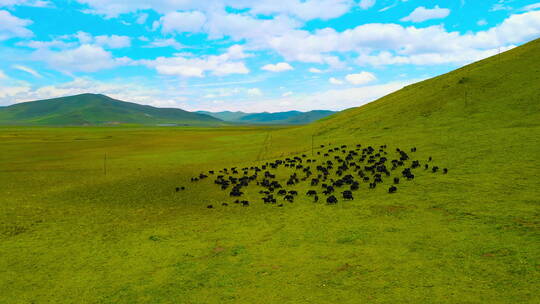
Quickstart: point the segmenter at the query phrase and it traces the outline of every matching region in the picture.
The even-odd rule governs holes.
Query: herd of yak
[[[447,167],[440,170],[438,166],[432,165],[431,155],[423,165],[417,160],[413,160],[412,155],[417,151],[416,147],[411,148],[409,152],[396,148],[393,158],[387,150],[387,145],[383,145],[376,149],[371,146],[363,147],[358,143],[355,148],[350,149],[347,145],[332,147],[320,146],[324,151],[316,152],[317,158],[304,155],[275,160],[259,166],[255,166],[239,169],[235,167],[222,169],[217,172],[211,170],[190,179],[194,183],[215,176],[214,183],[224,191],[228,191],[230,196],[235,199],[234,203],[244,206],[250,206],[251,202],[242,199],[245,189],[251,185],[255,184],[261,188],[259,192],[262,201],[266,204],[273,204],[282,208],[285,202],[293,203],[298,194],[297,190],[289,189],[302,182],[309,182],[312,188],[305,193],[315,202],[322,201],[319,196],[324,196],[327,204],[338,204],[338,198],[345,200],[353,200],[355,191],[359,190],[362,184],[366,184],[371,190],[383,184],[385,180],[389,180],[391,184],[388,189],[388,193],[394,193],[398,190],[397,185],[403,180],[411,180],[415,179],[414,170],[420,170],[429,171],[433,173],[441,172],[447,174]],[[288,168],[289,177],[281,179],[276,177],[277,168]],[[176,192],[183,191],[186,187],[176,187]],[[221,205],[228,206],[228,202]],[[206,207],[213,208],[213,204]]]

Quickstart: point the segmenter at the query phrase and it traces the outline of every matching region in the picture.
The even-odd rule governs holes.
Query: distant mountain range
[[[253,124],[307,124],[326,117],[335,113],[334,111],[322,110],[314,110],[307,112],[293,111],[270,113],[266,112],[258,113],[230,112],[231,111],[218,112],[198,111],[197,113],[209,115],[224,121],[236,123]]]
[[[123,124],[168,125],[216,126],[227,124],[221,120],[211,116],[199,113],[194,113],[175,108],[160,108],[117,100],[101,94],[83,94],[79,95],[20,103],[0,108],[0,124],[5,125],[90,125]]]
[[[237,124],[306,124],[335,113],[331,111],[316,111],[304,112],[294,111],[274,113],[265,113],[223,112],[214,113],[208,112],[190,112],[176,108],[160,108],[117,100],[104,95],[87,93],[79,95],[20,103],[0,108],[0,125],[49,125],[53,126],[70,125],[103,125],[126,124],[200,126],[215,126]]]

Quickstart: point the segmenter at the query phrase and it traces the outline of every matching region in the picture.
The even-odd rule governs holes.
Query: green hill
[[[9,125],[91,125],[114,124],[140,124],[151,125],[162,124],[207,126],[224,124],[220,120],[210,116],[186,111],[174,108],[158,108],[150,106],[116,100],[107,96],[99,94],[83,94],[79,95],[20,103],[6,107],[0,108],[0,124]]]
[[[253,124],[264,124],[268,125],[272,124],[295,125],[307,124],[326,117],[335,113],[334,111],[324,110],[314,110],[308,112],[292,111],[269,113],[270,112],[255,113],[233,112],[228,111],[220,112],[211,112],[201,111],[197,112],[209,115],[225,121],[238,123]]]
[[[537,127],[540,121],[540,38],[527,44],[504,53],[466,66],[446,74],[408,86],[396,92],[364,106],[343,111],[309,127],[317,129],[323,133],[343,134],[376,132],[378,134],[397,134],[416,129],[426,133],[437,134],[433,128],[446,128],[450,133],[466,129],[480,132],[501,127]]]

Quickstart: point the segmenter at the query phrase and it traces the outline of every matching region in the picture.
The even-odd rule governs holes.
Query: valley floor
[[[376,132],[321,131],[308,127],[140,128],[107,127],[99,128],[0,128],[0,303],[462,303],[538,303],[540,278],[539,143],[540,126],[517,126],[482,131],[437,129],[397,132],[383,128]],[[189,178],[205,170],[255,165],[280,157],[317,153],[319,144],[388,145],[392,149],[418,147],[417,155],[421,160],[430,157],[450,170],[448,175],[419,173],[415,180],[400,187],[398,193],[390,196],[383,187],[371,191],[363,184],[355,200],[331,206],[302,197],[282,208],[256,203],[247,208],[237,206],[221,207],[219,203],[230,199],[210,182],[190,183]],[[178,186],[186,186],[187,190],[178,194],[173,190]],[[297,190],[303,193],[310,187],[300,186]],[[219,207],[207,210],[208,203]],[[247,197],[254,202],[257,196]]]

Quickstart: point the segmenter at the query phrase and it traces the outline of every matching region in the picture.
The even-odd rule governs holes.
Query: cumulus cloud
[[[136,20],[137,25],[138,24],[142,24],[146,23],[147,19],[149,15],[146,13],[140,13]]]
[[[111,36],[104,35],[100,35],[102,36],[96,36],[95,39],[95,43],[98,45],[104,46],[112,49],[130,47],[131,45],[131,41],[130,37],[126,36],[110,35]]]
[[[308,72],[309,71],[311,73],[323,73],[323,71],[317,68],[309,68]]]
[[[136,12],[140,10],[152,9],[162,14],[165,14],[176,11],[197,11],[206,12],[219,10],[223,10],[227,7],[240,10],[246,10],[248,14],[255,15],[289,15],[302,20],[322,19],[325,20],[338,17],[348,12],[355,2],[351,0],[292,0],[286,1],[264,0],[253,1],[241,0],[209,0],[205,1],[195,0],[184,0],[180,1],[162,0],[76,0],[80,3],[88,6],[85,12],[103,15],[109,18],[117,17],[122,14]]]
[[[446,18],[450,14],[450,10],[445,8],[441,8],[437,5],[432,9],[430,9],[422,6],[418,7],[408,16],[401,19],[401,21],[409,21],[418,23],[419,22],[423,22],[429,20]]]
[[[23,71],[32,75],[38,78],[42,78],[43,76],[39,73],[33,69],[22,65],[13,65],[12,68],[22,71]]]
[[[269,41],[269,45],[287,60],[296,61],[321,63],[327,61],[330,54],[351,52],[356,53],[363,58],[367,56],[384,56],[388,54],[405,57],[414,56],[418,58],[423,57],[430,57],[437,54],[443,57],[467,59],[462,54],[470,55],[469,59],[476,59],[478,54],[502,46],[509,46],[536,38],[540,35],[540,11],[532,11],[526,13],[513,15],[506,19],[499,25],[484,31],[462,34],[455,32],[449,32],[442,26],[417,27],[413,26],[406,27],[396,24],[365,24],[340,32],[330,28],[321,29],[311,33],[304,31],[295,31],[288,34],[273,38]],[[431,60],[435,64],[440,64],[435,60]]]
[[[169,38],[167,39],[157,39],[153,41],[148,45],[147,45],[143,47],[154,48],[167,47],[171,47],[178,50],[186,47],[174,39],[173,38]]]
[[[354,85],[361,85],[369,83],[376,80],[376,76],[369,72],[364,71],[356,74],[350,74],[346,75],[345,79],[350,83]]]
[[[125,57],[119,58],[114,58],[111,53],[96,45],[84,44],[74,49],[64,50],[60,51],[42,50],[37,50],[32,57],[47,62],[50,67],[60,71],[68,73],[75,72],[95,72],[101,70],[113,68],[122,65],[130,64],[131,60]]]
[[[243,52],[243,47],[239,45],[233,45],[228,49],[226,53],[219,55],[212,55],[199,58],[193,58],[185,56],[181,54],[177,54],[173,57],[159,57],[154,60],[142,60],[141,63],[156,70],[159,74],[187,77],[204,77],[206,72],[210,72],[214,75],[221,76],[232,74],[248,74],[250,70],[246,67],[244,62],[240,60],[250,56]]]
[[[272,72],[281,72],[291,70],[293,70],[293,67],[289,64],[285,62],[279,62],[281,63],[273,64],[267,64],[260,69]]]
[[[513,45],[503,47],[484,50],[467,50],[462,52],[450,53],[429,53],[405,56],[395,55],[389,52],[381,52],[376,55],[371,56],[369,55],[362,55],[357,58],[356,62],[360,65],[370,65],[374,66],[387,65],[401,65],[405,64],[420,65],[437,65],[451,63],[464,64],[476,61],[495,55],[499,52],[503,52],[516,47]]]
[[[521,9],[523,11],[529,11],[533,10],[538,9],[540,8],[540,1],[539,3],[531,4],[526,6]]]
[[[326,20],[338,17],[349,11],[354,2],[349,0],[310,0],[304,1],[294,0],[286,1],[264,0],[259,0],[257,1],[231,1],[227,3],[233,6],[233,7],[249,9],[251,14],[263,14],[267,15],[272,14],[287,14],[298,18],[304,20],[321,19]]]
[[[1,41],[17,37],[25,38],[33,36],[33,32],[26,28],[26,27],[33,23],[31,20],[18,18],[19,17],[14,16],[9,12],[5,10],[0,10],[0,41]]]
[[[293,92],[291,91],[287,91],[289,92],[284,92],[282,95],[282,97],[287,97],[293,95]]]
[[[202,31],[202,29],[206,22],[206,16],[202,13],[198,11],[192,11],[190,12],[172,12],[167,14],[160,19],[161,24],[163,33],[168,33],[175,32],[182,33],[184,32],[197,33]]]
[[[359,4],[360,7],[365,10],[370,8],[374,6],[376,2],[376,0],[361,0]]]
[[[336,85],[343,85],[345,82],[342,80],[332,77],[330,78],[329,79],[329,83]]]
[[[7,79],[8,78],[6,74],[1,70],[0,71],[0,79]]]
[[[58,49],[63,49],[72,47],[76,46],[76,43],[71,42],[67,42],[60,40],[42,41],[32,40],[28,40],[26,41],[22,41],[17,43],[18,46],[23,46],[28,47],[34,49],[47,49],[51,48]]]
[[[38,0],[0,0],[0,7],[4,7],[3,6],[7,7],[20,6],[41,7],[49,7],[53,6],[51,2],[50,1]]]
[[[247,90],[247,94],[253,96],[261,96],[263,95],[262,91],[258,88],[252,88]]]

